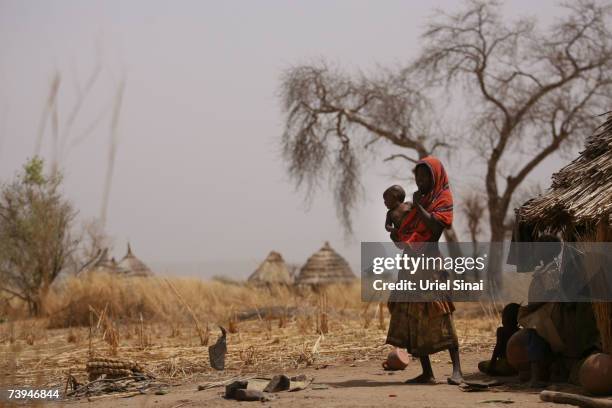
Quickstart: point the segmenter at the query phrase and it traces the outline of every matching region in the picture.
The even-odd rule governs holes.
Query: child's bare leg
[[[426,384],[435,383],[435,380],[429,356],[420,357],[420,361],[422,368],[423,373],[416,377],[408,380],[404,383],[409,384]]]
[[[449,353],[452,361],[453,369],[452,375],[447,380],[448,383],[452,385],[457,385],[461,384],[463,380],[460,362],[459,350],[458,345],[449,349]]]

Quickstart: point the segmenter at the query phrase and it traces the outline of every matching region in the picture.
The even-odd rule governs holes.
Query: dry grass
[[[387,309],[376,304],[368,306],[361,302],[359,285],[327,288],[324,294],[309,292],[294,293],[286,288],[268,290],[193,279],[171,279],[181,301],[162,279],[136,279],[116,280],[102,275],[69,280],[50,296],[51,315],[46,319],[11,321],[0,325],[1,370],[13,373],[11,379],[16,384],[32,384],[42,377],[42,384],[49,386],[63,386],[69,373],[81,381],[86,378],[85,365],[90,356],[97,357],[117,356],[141,362],[147,372],[163,378],[181,380],[195,376],[199,379],[212,381],[245,374],[268,374],[309,365],[342,364],[373,359],[382,359],[391,348],[384,345],[388,315]],[[477,305],[459,305],[456,324],[463,351],[490,350],[494,341],[494,329],[498,323],[492,319],[483,317],[483,309]],[[225,372],[218,373],[210,367],[207,350],[202,341],[202,329],[210,325],[210,344],[221,334],[216,325],[227,326],[231,319],[239,329],[227,337],[228,350]],[[263,310],[275,305],[298,313],[283,313],[276,317],[258,315],[248,321],[237,322],[236,313],[251,309]],[[370,324],[375,318],[378,324]]]

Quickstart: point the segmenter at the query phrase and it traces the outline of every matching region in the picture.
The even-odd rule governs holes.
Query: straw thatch
[[[127,248],[127,253],[117,266],[118,266],[118,272],[128,277],[149,277],[154,275],[150,268],[134,255],[133,254],[129,242]]]
[[[114,258],[109,259],[108,254],[108,248],[104,248],[98,256],[97,259],[94,259],[89,266],[84,269],[84,272],[89,273],[115,273],[119,272],[119,268]]]
[[[302,268],[296,280],[296,284],[301,285],[315,285],[339,283],[348,283],[354,281],[356,278],[346,260],[340,256],[337,252],[332,249],[328,242],[325,242],[324,246],[310,257]]]
[[[606,122],[592,135],[586,141],[585,148],[576,159],[553,175],[551,188],[544,194],[528,201],[519,210],[520,220],[525,223],[533,225],[536,230],[557,232],[581,226],[590,228],[604,216],[612,213],[612,114],[609,113]]]
[[[292,278],[288,267],[283,259],[281,254],[275,251],[271,251],[266,258],[250,276],[247,281],[252,284],[259,285],[284,284],[288,285],[292,283]]]
[[[553,181],[550,189],[545,194],[530,200],[518,209],[519,222],[531,225],[536,232],[562,232],[567,240],[591,241],[589,240],[605,241],[610,225],[610,217],[612,213],[612,113],[608,112],[608,119],[586,141],[585,148],[575,160],[553,175]],[[604,352],[612,353],[612,302],[594,302],[592,305]],[[598,228],[602,230],[604,234],[597,232]]]

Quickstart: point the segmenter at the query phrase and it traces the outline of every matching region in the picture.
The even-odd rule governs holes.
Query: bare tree
[[[411,69],[433,88],[444,85],[462,84],[472,107],[470,125],[474,148],[481,154],[486,163],[485,187],[492,241],[503,241],[505,232],[504,223],[513,195],[533,169],[557,150],[576,145],[598,125],[595,115],[606,109],[612,101],[612,36],[608,28],[610,21],[610,8],[593,1],[577,1],[565,5],[566,15],[547,30],[540,31],[533,20],[521,19],[510,25],[500,14],[500,4],[488,1],[471,1],[465,11],[435,19],[424,34],[425,48]]]
[[[467,228],[472,242],[477,244],[479,236],[482,232],[481,224],[486,214],[485,212],[486,208],[485,204],[486,200],[484,200],[482,195],[473,192],[465,196],[463,203],[462,213],[467,221]]]
[[[39,124],[34,151],[34,156],[40,156],[45,136],[49,131],[52,141],[51,173],[59,172],[60,163],[72,149],[86,140],[110,113],[108,164],[103,184],[103,190],[100,213],[101,227],[105,226],[106,222],[116,154],[118,146],[119,122],[125,86],[125,75],[118,81],[112,100],[108,103],[87,123],[79,119],[79,115],[91,97],[93,89],[98,82],[102,69],[99,52],[93,68],[83,84],[79,80],[76,72],[73,79],[75,96],[67,107],[68,111],[65,120],[61,120],[59,112],[60,108],[59,103],[60,91],[66,92],[62,74],[58,71],[55,72],[50,83],[48,95]]]
[[[110,124],[110,136],[108,158],[108,165],[105,178],[100,218],[102,227],[105,227],[107,216],[113,175],[117,149],[119,138],[119,122],[122,105],[125,86],[125,79],[122,78],[117,87],[114,102],[112,116]]]
[[[90,96],[92,90],[97,82],[101,72],[101,64],[98,60],[83,86],[76,77],[74,81],[75,87],[75,97],[68,109],[65,120],[61,121],[59,110],[59,98],[62,87],[62,76],[59,71],[55,71],[49,86],[49,91],[37,132],[34,155],[40,157],[44,139],[48,126],[49,118],[51,119],[50,130],[52,141],[52,153],[51,168],[52,172],[58,171],[60,162],[69,150],[91,133],[100,120],[102,115],[107,114],[107,109],[103,109],[100,114],[90,123],[86,125],[83,133],[74,135],[74,128],[80,113]]]
[[[348,233],[352,232],[351,213],[360,194],[360,156],[366,153],[375,154],[371,147],[377,143],[386,143],[405,149],[405,153],[394,154],[385,160],[403,159],[413,162],[434,152],[437,148],[448,146],[443,135],[433,137],[431,114],[428,101],[410,81],[408,76],[400,72],[384,71],[377,77],[353,76],[330,68],[324,63],[294,67],[287,70],[282,80],[282,100],[286,118],[285,129],[282,140],[283,155],[288,164],[289,173],[298,187],[306,186],[309,197],[326,177],[332,183],[339,217]]]

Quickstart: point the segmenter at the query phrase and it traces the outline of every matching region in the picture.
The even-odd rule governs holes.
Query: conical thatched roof
[[[109,259],[108,254],[108,248],[104,248],[95,260],[91,264],[91,266],[85,268],[84,271],[88,273],[118,273],[118,266],[114,258]]]
[[[259,284],[292,284],[292,279],[289,270],[281,254],[275,251],[271,251],[266,258],[251,275],[248,279],[248,283]]]
[[[302,268],[296,280],[296,284],[301,285],[312,285],[338,283],[344,283],[353,282],[356,278],[346,260],[339,255],[336,251],[332,249],[328,242],[325,242],[324,246],[310,257]]]
[[[553,181],[550,189],[544,194],[528,201],[518,210],[521,222],[531,224],[538,230],[562,231],[569,227],[594,225],[603,215],[612,213],[612,113],[608,113],[608,117],[605,123],[592,135],[586,140],[585,148],[576,159],[552,176]]]
[[[127,249],[127,253],[117,266],[118,266],[119,272],[126,276],[133,277],[148,277],[153,276],[153,273],[146,264],[145,264],[132,253],[130,244],[128,243]]]

